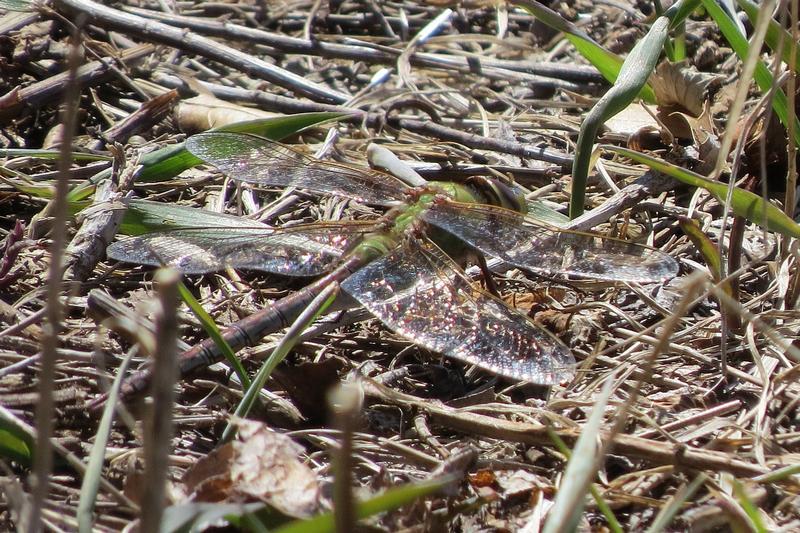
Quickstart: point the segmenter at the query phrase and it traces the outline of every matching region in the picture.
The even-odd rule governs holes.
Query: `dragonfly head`
[[[506,208],[523,213],[527,213],[527,204],[522,191],[512,184],[506,183],[496,178],[489,178],[482,176],[474,176],[468,179],[468,184],[484,199],[485,203]]]

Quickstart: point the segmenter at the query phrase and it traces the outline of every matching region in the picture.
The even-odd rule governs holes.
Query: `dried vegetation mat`
[[[255,2],[53,1],[4,12],[0,17],[0,237],[3,243],[0,261],[0,528],[115,531],[136,525],[147,531],[230,524],[247,529],[332,530],[440,531],[677,530],[790,531],[800,529],[797,468],[798,262],[786,232],[727,208],[716,194],[677,181],[609,148],[592,163],[581,217],[568,220],[573,165],[582,119],[610,85],[553,26],[516,5],[499,2]],[[183,147],[189,135],[246,121],[254,131],[330,160],[365,167],[375,145],[390,149],[401,161],[382,164],[391,171],[439,182],[474,183],[476,175],[514,184],[526,194],[531,217],[598,236],[544,237],[538,245],[566,265],[591,248],[599,275],[573,277],[569,268],[491,261],[486,269],[467,256],[463,276],[428,245],[401,243],[404,253],[428,254],[443,266],[438,281],[420,282],[413,259],[369,271],[373,293],[398,278],[411,278],[413,308],[392,323],[399,304],[374,302],[343,279],[340,298],[354,296],[357,302],[286,332],[294,317],[237,353],[245,373],[218,361],[172,381],[175,356],[208,337],[197,315],[177,299],[176,279],[155,270],[141,252],[141,265],[106,258],[115,233],[143,233],[182,222],[218,225],[203,261],[249,231],[273,242],[302,232],[270,229],[318,223],[311,252],[285,260],[310,265],[322,248],[346,255],[369,221],[387,215],[368,180],[338,195],[336,165],[319,163],[328,172],[299,183],[295,178],[318,163],[296,155],[237,167],[238,153],[227,154],[231,165],[204,165]],[[714,26],[700,14],[684,21],[684,63],[662,62],[650,82],[659,104],[633,103],[604,125],[597,142],[657,157],[703,175],[713,174],[782,203],[795,152],[753,85],[722,172],[713,172],[742,66]],[[299,293],[320,274],[290,277],[222,259],[216,272],[186,273],[182,283],[221,329]],[[552,2],[553,14],[624,58],[655,18],[650,2],[579,2]],[[496,324],[498,313],[540,336],[530,347],[541,384],[517,380],[480,356],[513,335]],[[675,259],[676,270],[654,283],[621,282],[626,265],[604,260],[603,249],[616,248]],[[144,392],[104,401],[115,376],[161,364]],[[491,232],[498,210],[488,210],[484,225],[501,259],[513,258],[519,245]],[[264,361],[279,359],[255,399],[242,392]],[[257,164],[294,176],[241,184]],[[281,256],[254,241],[237,247],[239,255]],[[474,293],[461,307],[442,306],[440,298]],[[464,337],[458,349],[427,350]],[[248,417],[230,417],[246,397]],[[201,207],[217,218],[191,220]],[[64,258],[64,269],[52,268],[52,253]],[[451,292],[437,290],[455,279],[462,284]],[[181,265],[182,243],[168,263]],[[430,229],[416,221],[407,234]]]

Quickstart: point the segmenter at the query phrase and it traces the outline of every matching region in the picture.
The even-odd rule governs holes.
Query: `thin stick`
[[[43,331],[41,365],[38,390],[40,400],[36,409],[37,438],[34,459],[34,484],[31,504],[25,527],[26,531],[37,532],[42,530],[41,516],[43,505],[49,490],[49,478],[52,468],[52,447],[50,442],[53,432],[54,406],[53,393],[59,340],[58,336],[63,314],[63,303],[61,298],[64,263],[63,253],[66,241],[67,213],[67,200],[72,144],[77,119],[79,96],[79,85],[77,81],[77,70],[82,58],[82,48],[80,42],[80,29],[75,26],[71,39],[69,63],[69,76],[65,92],[65,99],[61,120],[63,131],[58,164],[59,178],[56,182],[55,195],[52,205],[53,224],[47,285],[47,319]]]
[[[174,269],[162,269],[157,272],[156,279],[159,289],[159,308],[160,316],[157,324],[156,349],[154,360],[154,379],[152,383],[152,410],[145,436],[145,467],[144,482],[145,492],[142,504],[141,531],[158,531],[163,513],[165,488],[173,427],[172,414],[174,398],[174,386],[177,376],[177,331],[178,327],[177,312],[179,274]]]

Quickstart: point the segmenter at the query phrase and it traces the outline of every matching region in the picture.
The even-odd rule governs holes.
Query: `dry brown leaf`
[[[677,63],[662,62],[650,80],[658,103],[658,117],[664,126],[676,137],[682,139],[694,139],[700,146],[707,142],[710,135],[716,138],[716,131],[710,117],[709,109],[710,101],[708,97],[709,89],[714,85],[720,83],[720,77],[699,72],[685,61]]]
[[[687,61],[673,63],[664,61],[658,66],[655,73],[650,79],[650,83],[654,91],[659,108],[682,112],[698,118],[704,109],[709,89],[714,85],[720,83],[720,77],[697,71],[694,67],[690,67]]]
[[[219,448],[195,464],[183,478],[184,492],[196,501],[219,502],[263,501],[287,515],[297,517],[308,517],[317,510],[319,502],[319,488],[315,473],[297,458],[304,453],[303,448],[284,435],[273,431],[263,424],[246,420],[237,420],[238,430],[237,439]]]
[[[242,106],[221,100],[211,95],[202,94],[183,101],[175,107],[174,115],[180,130],[189,134],[204,131],[234,123],[273,117],[277,114]]]

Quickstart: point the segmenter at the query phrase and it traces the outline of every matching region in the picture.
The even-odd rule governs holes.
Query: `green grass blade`
[[[573,176],[569,215],[573,219],[581,215],[584,209],[585,193],[593,147],[599,130],[603,123],[627,107],[636,97],[655,68],[667,37],[670,21],[667,17],[659,17],[651,27],[647,34],[631,51],[624,63],[616,82],[611,88],[596,104],[590,111],[582,123],[577,144]]]
[[[598,508],[606,519],[609,530],[613,533],[625,533],[623,528],[614,514],[612,508],[605,500],[599,490],[595,485],[589,485],[590,492]]]
[[[670,29],[674,29],[685,22],[688,17],[701,5],[701,0],[684,0],[676,3],[666,10],[665,14],[671,21]]]
[[[268,230],[269,226],[247,218],[190,207],[137,199],[131,199],[126,202],[127,208],[118,232],[127,235],[139,235],[152,232],[191,228],[191,229],[223,227],[230,228],[256,228]]]
[[[300,338],[304,330],[322,313],[333,303],[339,291],[339,283],[333,283],[323,289],[293,323],[281,340],[259,370],[256,376],[246,389],[244,396],[235,411],[235,415],[241,418],[246,417],[252,407],[255,403],[261,390],[274,369],[282,362]],[[223,433],[222,440],[227,440],[235,427],[229,422]]]
[[[33,454],[34,442],[26,432],[18,426],[15,420],[4,412],[0,410],[0,457],[14,461],[25,467],[30,467],[33,460]]]
[[[180,295],[183,300],[198,319],[209,337],[213,339],[218,348],[222,351],[224,356],[239,378],[244,387],[249,386],[250,381],[246,371],[230,346],[225,340],[213,319],[194,297],[182,281],[178,286]]]
[[[791,477],[800,475],[800,463],[795,463],[777,469],[756,477],[751,480],[760,483],[773,483],[785,481],[791,478]],[[799,479],[792,480],[796,485],[800,481]]]
[[[79,532],[88,533],[92,531],[93,521],[93,512],[100,483],[107,444],[111,430],[115,408],[118,402],[119,391],[122,383],[127,373],[127,369],[136,351],[132,349],[123,359],[119,367],[111,388],[109,392],[97,430],[81,485],[80,496],[76,515]]]
[[[18,191],[35,197],[49,200],[53,198],[54,192],[52,185],[44,185],[35,181],[28,175],[15,169],[0,165],[0,182],[6,183]]]
[[[686,43],[685,23],[681,23],[675,27],[675,35],[673,41],[673,62],[679,62],[687,58]]]
[[[782,28],[776,20],[770,19],[765,40],[766,44],[773,50],[777,50],[781,39],[784,43],[782,51],[782,60],[788,64],[790,60],[790,55],[791,51],[788,45],[791,41],[792,37],[788,31]],[[738,4],[747,15],[751,21],[756,21],[760,12],[761,7],[747,0],[737,0]],[[800,72],[800,54],[795,59],[794,71]]]
[[[274,140],[279,140],[311,126],[341,118],[348,115],[344,113],[322,112],[315,113],[305,113],[248,121],[227,125],[209,131],[219,131],[253,133]],[[143,156],[139,162],[142,167],[135,178],[140,181],[167,180],[202,162],[200,159],[189,153],[182,142],[177,144],[159,149]],[[111,171],[107,170],[99,173],[83,184],[71,191],[68,196],[68,201],[74,201],[84,199],[90,196],[94,191],[95,184],[111,176]]]
[[[714,281],[717,283],[723,278],[723,268],[722,259],[717,248],[711,240],[701,229],[696,221],[682,216],[679,221],[680,227],[692,242],[700,253],[707,265]]]
[[[733,479],[733,495],[755,528],[756,533],[767,533],[770,531],[765,525],[760,513],[759,508],[749,497],[741,482],[736,479]]]
[[[749,46],[746,38],[740,32],[738,28],[721,7],[717,4],[716,0],[701,0],[703,5],[715,22],[723,35],[739,58],[743,60],[747,57]],[[788,123],[789,117],[788,100],[782,89],[775,87],[772,102],[773,110],[785,127]],[[753,77],[761,90],[765,93],[773,89],[774,80],[768,68],[762,61],[758,61]],[[797,117],[792,115],[795,123],[795,144],[800,147],[800,122]]]
[[[554,502],[549,512],[542,533],[555,533],[563,531],[574,531],[578,524],[584,508],[587,493],[596,475],[599,462],[598,436],[605,416],[605,408],[612,392],[613,380],[608,380],[597,398],[589,418],[582,428],[581,433],[573,449]]]
[[[520,7],[550,27],[565,34],[565,38],[574,46],[580,54],[596,68],[607,81],[614,83],[617,79],[623,64],[623,58],[605,49],[579,28],[562,17],[556,12],[534,0],[512,0],[512,4]],[[646,84],[641,88],[641,98],[650,103],[655,103],[655,94],[650,86]]]
[[[800,226],[787,216],[783,211],[754,193],[738,188],[733,189],[731,208],[734,213],[770,231],[776,232],[786,236],[800,238]],[[724,203],[727,196],[728,184],[713,181],[686,169],[681,168],[662,160],[636,152],[626,148],[607,145],[601,145],[601,149],[618,153],[635,161],[646,165],[652,169],[670,176],[688,185],[706,189],[720,201]]]

